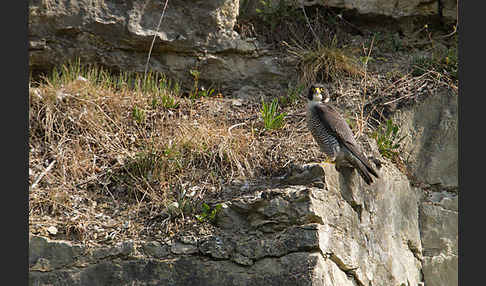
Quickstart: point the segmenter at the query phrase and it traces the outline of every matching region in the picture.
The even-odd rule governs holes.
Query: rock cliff
[[[200,70],[200,81],[209,80],[218,84],[220,88],[228,88],[237,89],[245,85],[259,86],[264,84],[268,87],[285,81],[288,77],[288,69],[280,65],[279,60],[269,52],[258,47],[258,43],[251,40],[244,40],[233,30],[238,12],[238,1],[233,0],[217,1],[196,1],[170,0],[160,30],[156,31],[164,6],[163,1],[62,1],[58,3],[50,1],[30,1],[29,10],[29,65],[31,69],[46,69],[77,57],[86,63],[95,63],[117,70],[144,72],[154,34],[156,38],[150,58],[149,69],[157,70],[172,78],[188,83],[193,80],[190,69]]]
[[[247,195],[222,203],[223,207],[216,220],[217,233],[202,237],[181,234],[175,239],[166,241],[120,242],[117,246],[92,249],[65,241],[52,241],[43,237],[31,236],[29,245],[30,285],[189,285],[212,285],[216,284],[229,285],[424,285],[457,285],[457,197],[444,192],[437,192],[425,199],[421,190],[411,186],[408,179],[392,165],[384,165],[380,170],[380,179],[371,186],[366,186],[356,173],[337,173],[332,165],[314,165],[302,171],[313,173],[309,178],[318,182],[308,186],[291,185],[294,179],[281,180],[281,187],[267,187],[257,184],[250,187]]]
[[[95,63],[116,70],[144,72],[153,38],[156,34],[148,68],[162,72],[172,78],[188,83],[194,80],[189,71],[193,69],[199,70],[201,75],[200,80],[234,92],[246,93],[250,87],[268,90],[285,86],[295,73],[295,69],[285,64],[285,59],[252,38],[242,39],[235,29],[240,4],[238,0],[198,1],[170,0],[158,32],[157,27],[166,1],[88,1],[84,0],[42,1],[30,0],[29,5],[29,66],[31,70],[47,70],[55,66],[78,57],[85,63]],[[294,6],[307,5],[321,5],[348,9],[365,14],[389,16],[399,19],[407,19],[412,16],[436,16],[451,21],[457,20],[457,0],[426,1],[411,0],[404,1],[290,1]]]
[[[200,238],[181,233],[176,239],[161,241],[121,241],[117,246],[93,248],[67,241],[59,241],[33,235],[29,236],[29,285],[341,285],[375,286],[380,285],[458,285],[458,260],[457,95],[439,94],[425,102],[404,111],[396,116],[407,133],[413,134],[414,143],[406,151],[411,154],[408,167],[415,179],[411,181],[392,164],[384,163],[380,170],[381,178],[371,186],[365,185],[355,173],[338,174],[332,166],[312,167],[312,174],[304,179],[286,178],[279,183],[252,185],[243,196],[222,202],[223,209],[217,216],[215,233]],[[238,0],[170,0],[160,30],[156,30],[165,1],[89,1],[82,0],[48,1],[30,0],[29,5],[29,65],[32,70],[45,70],[78,56],[86,63],[97,63],[116,70],[144,71],[148,52],[155,33],[157,37],[148,66],[183,82],[193,81],[190,69],[201,70],[201,81],[216,84],[237,94],[260,88],[269,91],[285,86],[295,73],[294,67],[286,65],[282,59],[253,39],[243,39],[234,30],[240,4]],[[303,1],[304,5],[316,4],[356,10],[360,13],[399,17],[436,15],[449,20],[457,20],[457,1]]]
[[[83,246],[34,236],[30,238],[31,285],[121,285],[130,284],[185,285],[192,283],[199,285],[336,285],[416,285],[423,281],[422,270],[423,253],[419,225],[419,192],[409,184],[408,179],[392,166],[382,168],[381,177],[373,186],[368,187],[353,173],[343,176],[336,172],[333,166],[316,167],[321,172],[313,172],[326,182],[315,186],[290,185],[264,189],[258,185],[252,186],[247,195],[222,203],[223,208],[216,221],[218,232],[206,237],[181,236],[173,241],[121,242],[118,246],[98,249],[89,254]]]

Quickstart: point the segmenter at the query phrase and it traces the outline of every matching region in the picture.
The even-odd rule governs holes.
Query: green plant
[[[456,47],[452,47],[445,51],[433,50],[431,55],[427,56],[425,55],[421,55],[415,56],[412,60],[412,76],[419,76],[429,71],[434,71],[443,74],[448,75],[453,78],[457,79],[458,64],[457,49]]]
[[[264,123],[264,128],[267,130],[271,130],[281,128],[283,125],[286,114],[287,113],[278,113],[277,110],[279,106],[277,97],[276,99],[275,97],[271,103],[272,104],[265,103],[265,102],[262,97],[262,104],[261,115],[263,119]]]
[[[209,204],[203,203],[201,213],[195,216],[200,222],[207,220],[211,221],[211,222],[215,220],[217,213],[221,210],[222,206],[221,204],[217,204],[214,208],[210,209],[212,208],[208,205]]]
[[[419,76],[423,74],[429,70],[434,70],[434,64],[435,66],[434,60],[430,57],[419,55],[420,56],[415,56],[412,60],[412,75],[415,76]]]
[[[214,88],[204,89],[206,88],[202,87],[201,88],[198,93],[201,97],[209,97],[213,96],[214,92],[215,92]]]
[[[359,58],[361,62],[364,66],[367,66],[368,63],[374,61],[374,58],[369,56],[360,56]]]
[[[402,42],[398,33],[384,32],[375,32],[374,35],[377,48],[378,46],[377,53],[390,52],[397,52],[401,50],[404,50],[404,45]]]
[[[159,95],[153,96],[151,103],[151,105],[152,109],[156,109],[159,105],[167,109],[174,109],[178,107],[180,103],[176,101],[175,97],[169,94],[161,94]]]
[[[165,95],[161,95],[161,102],[163,107],[169,109],[177,108],[179,106],[179,102],[177,102],[173,96],[166,94]]]
[[[45,78],[46,82],[52,87],[56,87],[58,88],[68,83],[76,80],[80,76],[86,76],[87,71],[85,66],[81,65],[80,59],[76,58],[75,60],[69,61],[60,66],[60,68],[54,67],[51,72],[50,76]],[[97,74],[100,69],[96,69]]]
[[[457,79],[458,65],[458,52],[456,46],[452,48],[448,49],[446,55],[443,59],[442,61],[444,69],[444,70],[448,72],[452,77]]]
[[[155,71],[148,72],[145,77],[135,72],[120,71],[116,72],[93,64],[82,64],[78,57],[61,65],[53,68],[50,74],[41,77],[41,80],[47,84],[52,88],[59,88],[80,80],[99,90],[110,91],[136,91],[151,94],[165,94],[170,93],[175,96],[180,95],[180,87],[177,82],[173,82],[162,73]]]
[[[198,96],[198,92],[199,88],[198,85],[200,73],[200,71],[196,70],[189,70],[190,74],[193,76],[194,80],[194,85],[192,90],[189,96],[192,99],[196,99]]]
[[[138,106],[134,106],[132,110],[132,117],[136,122],[140,124],[141,123],[144,121],[145,121],[146,115],[145,117],[145,112],[144,110],[139,108]]]
[[[285,96],[279,96],[278,100],[282,107],[290,106],[295,104],[298,100],[300,95],[303,91],[305,87],[305,85],[303,84],[299,84],[299,85],[291,87],[291,86],[288,87]]]
[[[344,118],[346,122],[352,130],[356,130],[357,128],[357,124],[355,119],[353,119],[351,115],[347,115],[346,113],[346,116]]]
[[[122,176],[125,177],[125,174],[129,176],[132,180],[138,180],[142,179],[149,183],[154,182],[159,180],[160,176],[163,171],[165,163],[162,155],[160,151],[156,150],[154,146],[145,145],[145,148],[142,150],[137,152],[134,157],[129,160],[127,164],[123,167],[126,173]]]
[[[191,195],[187,193],[187,189],[181,186],[174,188],[174,192],[176,193],[176,198],[172,202],[167,205],[167,209],[169,213],[172,217],[184,216],[184,214],[192,213],[194,208],[192,200],[190,199]]]
[[[398,154],[397,150],[400,146],[400,144],[406,137],[406,135],[400,137],[399,126],[393,123],[392,119],[388,119],[385,123],[380,125],[378,129],[373,133],[373,137],[376,141],[378,146],[379,151],[383,156],[391,159]]]
[[[165,145],[162,151],[163,155],[166,160],[168,164],[168,168],[170,168],[170,170],[165,170],[168,171],[183,170],[183,165],[181,161],[182,157],[182,155],[176,142],[172,144],[169,144]]]
[[[194,80],[194,84],[192,89],[189,95],[190,99],[196,99],[202,97],[211,97],[214,93],[215,92],[214,88],[205,89],[204,87],[199,88],[199,83],[200,71],[196,70],[189,70],[190,74],[192,75]]]

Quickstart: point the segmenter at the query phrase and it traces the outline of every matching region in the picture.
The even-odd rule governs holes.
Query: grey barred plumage
[[[349,167],[356,168],[361,176],[368,185],[373,182],[371,174],[377,178],[379,177],[375,170],[371,166],[370,162],[364,155],[360,147],[354,138],[352,131],[344,119],[334,107],[327,103],[330,99],[327,93],[323,104],[322,101],[322,92],[325,92],[323,85],[315,84],[310,87],[308,95],[309,102],[307,109],[307,126],[323,153],[336,164],[336,169],[340,170],[341,167]]]
[[[329,157],[333,159],[338,152],[340,148],[339,143],[337,139],[334,135],[330,134],[330,130],[324,126],[321,127],[317,113],[315,110],[316,106],[309,106],[310,112],[307,113],[307,124],[308,128],[318,144],[320,148],[321,152],[325,153]]]

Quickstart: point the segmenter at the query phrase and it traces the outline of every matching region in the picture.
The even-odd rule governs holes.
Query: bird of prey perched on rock
[[[368,185],[374,182],[370,174],[377,178],[379,177],[363,153],[361,148],[356,141],[351,129],[344,119],[332,105],[328,104],[330,97],[322,84],[312,84],[308,92],[307,123],[308,127],[319,146],[321,151],[326,154],[330,161],[335,164],[335,168],[340,171],[342,167],[355,168]],[[326,97],[322,103],[323,95]]]

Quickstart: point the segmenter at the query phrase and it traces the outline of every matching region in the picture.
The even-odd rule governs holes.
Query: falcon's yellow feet
[[[319,163],[323,168],[325,164],[335,165],[335,161],[334,161],[331,159],[327,159]]]

